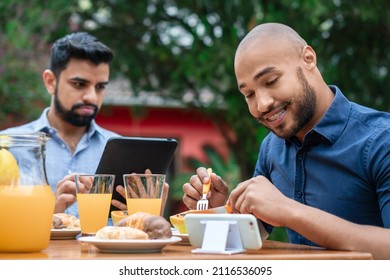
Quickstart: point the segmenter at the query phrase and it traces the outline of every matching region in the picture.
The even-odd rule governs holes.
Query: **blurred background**
[[[172,137],[178,140],[179,146],[168,174],[170,188],[169,203],[166,210],[166,216],[186,210],[181,202],[182,192],[181,188],[199,166],[211,166],[233,189],[238,182],[252,176],[260,144],[267,131],[258,125],[248,112],[245,100],[238,91],[233,69],[233,60],[236,47],[245,34],[258,24],[271,21],[285,23],[296,29],[317,52],[319,66],[327,83],[338,85],[347,97],[361,104],[385,111],[390,111],[389,79],[390,53],[390,1],[368,0],[335,0],[331,1],[309,0],[296,1],[292,0],[214,0],[59,0],[53,1],[37,0],[0,0],[0,129],[31,121],[39,116],[43,108],[49,106],[50,99],[43,86],[41,74],[48,65],[50,46],[57,39],[73,31],[86,31],[94,35],[114,50],[115,58],[111,69],[111,82],[97,121],[102,126],[126,136]],[[270,237],[283,241],[283,230]]]

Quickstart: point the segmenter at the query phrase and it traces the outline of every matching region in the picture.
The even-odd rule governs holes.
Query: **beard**
[[[54,94],[54,101],[55,109],[62,119],[66,122],[74,126],[81,127],[85,127],[89,126],[91,122],[96,116],[98,111],[98,107],[94,104],[74,104],[70,110],[66,110],[64,106],[62,104],[58,97],[58,88],[56,87]],[[81,115],[76,113],[76,110],[81,107],[86,106],[86,105],[90,106],[94,108],[94,113],[91,115]]]
[[[286,123],[283,123],[277,127],[272,129],[263,123],[260,117],[257,121],[281,138],[288,139],[294,136],[308,124],[314,116],[317,106],[317,98],[314,90],[309,84],[301,68],[297,68],[297,73],[298,79],[301,84],[302,90],[298,97],[295,99],[285,103],[286,108],[292,105],[290,104],[295,104],[295,112],[297,112],[294,118],[294,124],[290,127],[286,127]]]

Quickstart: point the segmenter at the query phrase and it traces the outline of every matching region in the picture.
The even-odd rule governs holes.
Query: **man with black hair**
[[[118,135],[99,126],[95,123],[94,119],[102,105],[106,87],[109,81],[110,64],[114,56],[112,50],[87,32],[76,32],[59,39],[52,45],[50,64],[49,68],[44,71],[42,76],[44,84],[51,97],[50,107],[45,109],[38,119],[27,124],[7,129],[1,132],[10,134],[15,133],[32,133],[41,131],[47,133],[51,139],[47,142],[46,153],[46,170],[49,183],[56,196],[55,212],[66,212],[73,215],[78,216],[76,201],[76,193],[72,173],[94,173],[108,138]]]

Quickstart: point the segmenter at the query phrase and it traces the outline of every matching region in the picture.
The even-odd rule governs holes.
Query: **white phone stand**
[[[236,221],[210,220],[205,220],[200,222],[202,226],[203,230],[203,236],[202,247],[192,250],[193,253],[218,254],[232,254],[241,253],[245,251],[241,238],[239,229],[238,225]]]

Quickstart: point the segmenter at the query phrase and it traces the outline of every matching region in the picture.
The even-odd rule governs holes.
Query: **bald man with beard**
[[[234,65],[238,88],[247,103],[249,111],[259,124],[271,130],[261,144],[253,177],[238,184],[229,196],[227,184],[216,174],[208,175],[203,166],[183,186],[183,202],[192,210],[201,196],[202,184],[211,181],[209,199],[211,208],[229,203],[235,213],[251,213],[264,223],[270,232],[274,226],[285,226],[291,243],[321,246],[330,249],[370,252],[375,259],[390,259],[390,114],[374,110],[349,101],[337,86],[326,84],[317,66],[317,57],[315,52],[298,33],[288,26],[277,23],[266,23],[255,27],[240,43],[235,54]]]

